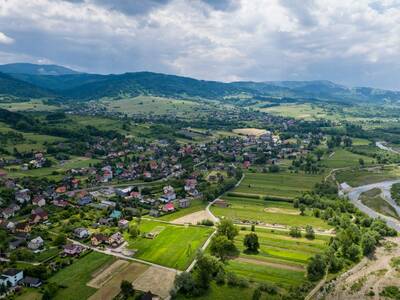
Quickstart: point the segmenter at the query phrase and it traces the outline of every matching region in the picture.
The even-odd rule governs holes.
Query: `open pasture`
[[[278,173],[253,173],[247,172],[244,179],[241,183],[239,187],[234,190],[234,192],[263,195],[264,196],[272,196],[288,198],[293,198],[300,195],[305,191],[311,190],[316,183],[322,181],[322,175],[316,175],[284,172]]]
[[[311,216],[311,211],[306,211],[304,216],[301,216],[298,209],[294,209],[291,203],[280,201],[259,200],[250,198],[240,197],[222,196],[230,205],[226,208],[214,206],[210,207],[213,214],[217,216],[231,219],[238,223],[258,222],[259,224],[271,225],[296,226],[303,227],[308,224],[320,229],[329,229],[330,227],[321,219]]]
[[[213,230],[212,228],[208,228],[193,226],[181,226],[149,220],[142,220],[140,226],[141,233],[144,234],[154,231],[158,227],[162,226],[165,227],[154,239],[151,239],[140,236],[135,239],[132,239],[127,232],[125,236],[129,243],[129,248],[137,250],[135,257],[169,267],[183,270],[189,265],[194,258],[196,253],[196,250],[202,246]]]
[[[359,164],[359,160],[362,159],[366,165],[373,164],[371,163],[375,160],[373,158],[363,155],[356,154],[349,151],[341,148],[337,148],[336,150],[335,148],[333,154],[329,155],[325,155],[322,159],[322,164],[327,167],[330,168],[336,168],[351,167],[358,166]]]

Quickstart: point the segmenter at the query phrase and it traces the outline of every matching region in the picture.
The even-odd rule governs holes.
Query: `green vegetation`
[[[235,220],[235,222],[262,222],[266,224],[279,224],[283,225],[305,227],[306,224],[309,224],[316,228],[325,229],[332,228],[330,226],[320,219],[316,218],[311,215],[311,211],[306,211],[304,216],[300,216],[300,211],[294,208],[292,204],[287,202],[256,200],[251,198],[239,197],[223,196],[223,199],[227,200],[230,205],[227,208],[212,206],[211,210],[215,215]]]
[[[391,196],[393,200],[395,200],[398,205],[400,205],[400,183],[396,183],[392,185],[391,190]]]
[[[170,214],[167,214],[158,218],[160,220],[167,221],[171,221],[176,219],[190,214],[199,211],[204,210],[207,205],[208,204],[201,200],[192,200],[191,203],[190,207],[182,209]]]
[[[381,214],[392,217],[398,219],[400,219],[400,217],[395,210],[392,205],[391,205],[381,197],[382,190],[375,188],[361,194],[360,197],[362,203],[367,206]]]
[[[141,233],[144,234],[154,231],[158,227],[164,228],[153,239],[140,236],[135,239],[131,238],[127,232],[124,237],[129,241],[129,247],[133,249],[137,250],[135,257],[162,265],[179,269],[184,269],[189,265],[196,255],[196,251],[205,241],[212,232],[211,228],[192,226],[181,226],[149,220],[142,220],[140,226]]]
[[[368,184],[388,180],[393,180],[398,178],[400,174],[400,168],[396,166],[386,166],[384,167],[376,167],[368,169],[353,169],[341,170],[337,172],[335,176],[339,183],[345,182],[354,187]]]
[[[311,190],[314,185],[321,180],[321,176],[301,173],[302,174],[284,172],[278,173],[253,173],[247,172],[244,179],[241,183],[239,187],[235,189],[235,192],[250,194],[256,194],[265,196],[293,198],[300,195],[304,191]]]
[[[373,159],[367,156],[356,154],[353,153],[345,149],[339,148],[335,148],[337,149],[334,149],[332,154],[326,156],[322,161],[323,165],[328,166],[326,167],[331,168],[356,167],[359,166],[359,162],[361,158],[364,161],[365,165],[370,165],[373,161]]]
[[[62,288],[58,290],[55,299],[73,300],[89,298],[96,290],[96,289],[86,286],[86,284],[91,278],[91,274],[101,267],[114,259],[112,256],[106,255],[97,252],[93,252],[88,254],[71,265],[59,271],[48,280],[50,282],[65,286],[67,288]]]

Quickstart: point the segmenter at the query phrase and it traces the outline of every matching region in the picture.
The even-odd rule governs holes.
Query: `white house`
[[[40,236],[38,237],[37,237],[31,240],[28,244],[28,248],[32,250],[36,250],[42,247],[44,243],[44,241]]]
[[[8,285],[13,286],[13,287],[17,285],[19,281],[23,279],[23,272],[22,270],[12,269],[7,269],[0,277],[0,284],[8,286]]]
[[[87,229],[82,227],[83,228],[76,228],[74,231],[74,235],[78,238],[83,239],[89,237],[90,234],[88,230]]]

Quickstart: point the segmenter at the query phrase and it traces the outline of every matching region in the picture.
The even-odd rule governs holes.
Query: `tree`
[[[257,300],[261,299],[262,294],[259,288],[256,288],[253,293],[252,298],[252,300]]]
[[[313,239],[315,238],[315,234],[312,226],[310,225],[306,225],[306,229],[305,227],[306,232],[305,237],[308,239]]]
[[[134,239],[138,237],[140,233],[139,226],[136,224],[131,224],[129,227],[129,232],[130,236]]]
[[[299,205],[300,215],[304,216],[305,214],[306,206],[303,204],[301,204]]]
[[[209,286],[212,279],[222,268],[222,264],[214,257],[208,255],[204,255],[201,251],[197,255],[197,262],[196,267],[194,273],[195,282],[197,287],[203,289],[208,289]]]
[[[297,227],[291,227],[289,232],[290,236],[297,238],[300,238],[301,236],[301,232],[299,228]]]
[[[133,295],[134,294],[134,290],[132,285],[133,284],[126,280],[122,280],[120,287],[122,295],[125,297],[123,298],[128,298],[128,297]]]
[[[61,234],[59,235],[55,238],[53,242],[55,246],[62,246],[66,244],[67,240],[65,235],[63,234]]]
[[[223,261],[225,261],[236,249],[234,243],[225,236],[221,235],[222,236],[217,236],[212,239],[210,247],[211,254],[219,258]]]
[[[217,235],[222,235],[226,236],[229,240],[233,240],[238,233],[238,229],[237,228],[233,223],[232,221],[227,219],[224,219],[220,221],[220,222],[217,226]]]
[[[319,254],[318,254],[311,258],[311,259],[307,267],[307,276],[309,280],[314,281],[321,279],[324,276],[326,268],[326,263],[323,257]]]
[[[255,226],[253,223],[251,226],[251,231],[254,232],[255,232]]]
[[[362,237],[361,241],[361,245],[363,252],[364,255],[368,255],[374,252],[377,242],[375,236],[370,232],[366,232]]]
[[[320,161],[324,153],[324,149],[323,151],[321,148],[317,148],[314,152],[314,153],[316,156],[318,161]]]
[[[181,274],[176,275],[174,283],[175,289],[187,295],[192,295],[194,290],[196,289],[196,284],[194,279],[191,273],[186,272],[182,272]]]
[[[248,233],[250,234],[245,235],[243,243],[247,250],[251,252],[257,252],[260,246],[258,241],[258,237],[257,234],[253,233]]]
[[[359,158],[359,162],[358,160],[360,167],[364,167],[365,162],[364,161],[362,158]]]

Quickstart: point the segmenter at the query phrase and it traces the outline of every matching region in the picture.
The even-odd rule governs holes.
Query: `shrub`
[[[278,290],[277,286],[273,284],[269,283],[261,283],[258,288],[259,289],[264,292],[265,292],[269,294],[277,294]]]

